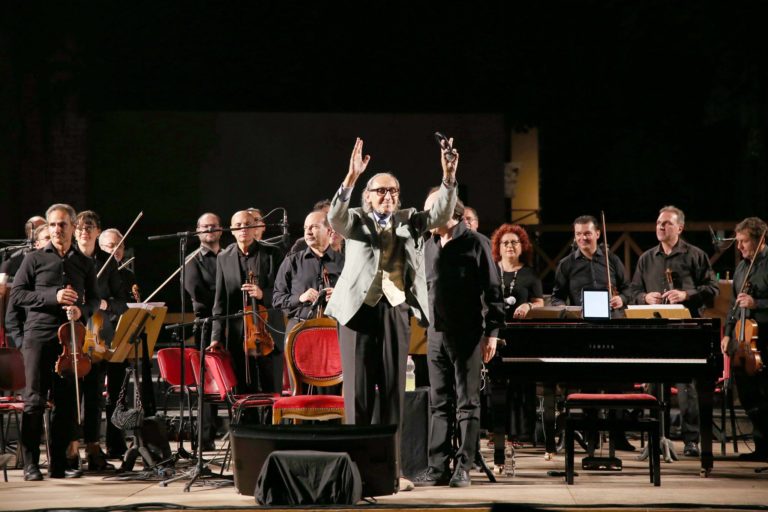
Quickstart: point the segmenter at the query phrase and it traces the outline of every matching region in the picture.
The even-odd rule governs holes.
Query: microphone
[[[327,294],[327,291],[324,289],[319,289],[319,295],[311,305],[310,308],[312,310],[316,309],[320,303],[324,302]]]
[[[456,159],[456,154],[454,149],[449,140],[445,135],[438,131],[436,131],[434,135],[438,144],[442,149],[446,159],[448,162],[452,162]]]
[[[709,231],[711,236],[712,244],[717,248],[719,245],[719,240],[716,234],[711,227],[712,226],[708,226]]]
[[[282,236],[282,242],[285,247],[289,249],[290,243],[290,236],[288,230],[288,225],[287,212],[283,207],[283,216],[282,227],[283,231]]]
[[[505,303],[507,308],[511,307],[515,305],[517,301],[516,302],[516,297],[515,297],[511,295],[507,297],[504,300]]]

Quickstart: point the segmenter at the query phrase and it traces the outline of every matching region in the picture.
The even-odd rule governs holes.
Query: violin
[[[62,350],[55,364],[55,372],[62,377],[70,375],[74,376],[78,418],[78,423],[81,423],[80,408],[80,398],[79,379],[88,374],[91,369],[91,361],[89,357],[84,354],[82,350],[85,337],[85,328],[82,323],[76,322],[73,318],[70,310],[67,310],[68,322],[60,326],[58,330],[58,337]]]
[[[104,324],[104,314],[100,311],[96,311],[88,321],[84,334],[83,352],[88,355],[93,363],[99,362],[104,359],[108,351],[106,343],[102,337],[102,331]]]
[[[244,307],[243,311],[247,314],[243,317],[244,327],[244,351],[247,355],[260,356],[265,356],[270,354],[274,349],[274,341],[266,328],[268,316],[268,311],[263,305],[257,304],[256,299],[245,294],[243,295]],[[249,272],[247,284],[257,284],[258,281],[253,272]],[[249,365],[246,365],[246,380],[250,385],[250,378]]]
[[[758,337],[758,323],[753,319],[746,317],[746,308],[740,308],[739,319],[735,326],[734,336],[737,342],[736,352],[732,358],[732,365],[737,368],[742,368],[747,375],[754,376],[763,369],[763,364],[760,352],[757,345]],[[744,293],[750,294],[750,283],[746,282],[744,288]]]
[[[322,275],[321,273],[324,289],[325,290],[330,289],[330,280],[329,273],[326,267],[324,265],[322,268]],[[320,304],[322,305],[318,305],[317,311],[316,318],[324,318],[324,305]]]

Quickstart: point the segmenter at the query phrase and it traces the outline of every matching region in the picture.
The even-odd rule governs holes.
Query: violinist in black
[[[91,351],[92,369],[86,377],[82,388],[84,417],[83,422],[83,437],[86,444],[86,451],[89,471],[99,471],[115,468],[106,461],[106,456],[100,447],[100,437],[103,405],[104,379],[109,367],[113,370],[110,374],[110,382],[120,379],[123,374],[121,363],[110,363],[98,355],[98,350],[110,347],[114,337],[117,318],[127,310],[128,292],[124,285],[115,259],[98,247],[97,240],[101,232],[100,218],[95,212],[88,210],[79,213],[76,220],[75,235],[78,248],[82,254],[88,257],[96,273],[100,299],[99,308],[101,329],[95,321],[90,327],[93,334],[98,336],[103,345]],[[117,433],[108,421],[108,429],[113,439]],[[113,452],[125,451],[124,446],[111,446]]]
[[[743,258],[734,272],[733,287],[733,297],[731,301],[731,309],[734,313],[727,319],[724,336],[721,342],[721,350],[731,356],[736,353],[738,341],[734,332],[743,307],[746,318],[754,319],[757,323],[758,336],[757,345],[763,364],[768,358],[768,291],[768,250],[765,245],[759,246],[759,241],[766,228],[766,223],[756,217],[749,217],[735,227],[737,248]],[[740,455],[740,459],[747,460],[768,461],[768,371],[762,370],[753,375],[748,375],[743,368],[734,368],[734,375],[740,401],[753,425],[754,452]],[[750,283],[748,287],[743,286],[746,280]],[[752,267],[749,272],[750,263]]]
[[[43,476],[39,468],[39,461],[43,414],[49,389],[52,395],[53,405],[50,428],[51,456],[48,472],[51,478],[76,477],[81,473],[66,469],[66,451],[73,433],[76,429],[75,387],[73,379],[60,377],[55,371],[55,364],[62,349],[57,339],[57,332],[60,326],[68,321],[67,312],[74,321],[86,321],[99,307],[99,294],[96,283],[96,272],[91,262],[72,246],[76,213],[70,205],[56,204],[48,209],[46,216],[52,241],[40,250],[29,253],[24,259],[15,277],[11,295],[13,304],[29,309],[24,328],[23,352],[27,387],[24,392],[25,400],[21,436],[25,480],[41,480]]]
[[[186,264],[184,288],[191,297],[193,309],[196,318],[200,319],[210,317],[214,306],[216,286],[216,273],[217,257],[221,250],[220,241],[222,234],[221,230],[199,234],[200,244],[199,252]],[[205,213],[199,217],[196,227],[198,231],[221,229],[221,222],[219,216],[213,213]],[[206,328],[204,346],[210,344],[211,329]],[[199,344],[199,336],[201,332],[196,326],[196,336]]]
[[[581,306],[582,296],[582,290],[586,288],[608,289],[605,254],[598,246],[600,231],[597,227],[597,221],[593,216],[586,215],[576,218],[573,223],[574,237],[577,249],[560,261],[556,271],[552,297],[552,305],[564,305],[569,301],[571,305]],[[629,284],[626,279],[623,265],[618,257],[611,252],[610,257],[611,283],[617,294],[610,299],[611,310],[617,311],[623,309],[629,299]]]
[[[234,314],[244,309],[243,294],[255,299],[258,306],[271,307],[275,276],[279,265],[280,254],[278,250],[255,239],[255,234],[258,229],[256,219],[247,211],[241,211],[234,214],[231,220],[231,226],[236,242],[220,252],[217,258],[216,289],[213,311],[215,316]],[[245,354],[244,347],[244,322],[242,317],[212,322],[211,347],[220,345],[231,353],[238,384],[238,392],[279,392],[282,388],[282,339],[271,333],[275,344],[275,350],[267,356],[260,356],[255,359]],[[246,364],[248,364],[252,379],[250,387],[246,380]],[[257,279],[257,283],[247,283],[251,271]]]

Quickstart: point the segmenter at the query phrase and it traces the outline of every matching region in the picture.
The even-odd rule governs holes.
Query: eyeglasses
[[[76,230],[81,232],[85,232],[89,233],[96,229],[96,226],[90,225],[79,225],[81,226],[76,226]]]
[[[518,240],[505,240],[507,241],[502,241],[501,244],[503,246],[518,246],[522,243]]]
[[[399,188],[393,187],[380,187],[373,189],[368,189],[369,192],[374,192],[380,197],[385,197],[388,192],[393,198],[399,195]]]

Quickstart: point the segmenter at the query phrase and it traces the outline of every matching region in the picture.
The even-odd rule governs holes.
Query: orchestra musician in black
[[[764,243],[760,246],[760,240],[766,229],[766,223],[757,217],[749,217],[740,222],[735,228],[737,249],[743,259],[735,269],[733,283],[733,296],[731,300],[731,315],[727,318],[724,337],[721,342],[721,350],[732,357],[734,363],[742,357],[752,357],[752,364],[765,363],[768,356],[768,288],[768,250]],[[768,461],[768,370],[749,371],[749,361],[744,364],[734,365],[733,372],[740,402],[753,425],[754,452],[739,455],[740,460]],[[739,347],[740,343],[750,344],[748,329],[737,329],[743,322],[739,319],[742,308],[746,319],[755,320],[757,331],[753,346]],[[740,351],[754,351],[758,353],[740,355]],[[744,340],[740,340],[740,332],[745,332]]]

